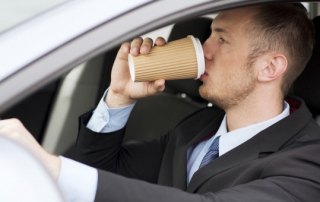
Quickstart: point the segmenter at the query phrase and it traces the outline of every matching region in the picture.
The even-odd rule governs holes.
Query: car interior
[[[112,66],[118,50],[119,46],[80,65],[58,79],[29,96],[1,114],[2,119],[15,117],[21,120],[24,125],[34,136],[39,143],[48,151],[58,155],[63,155],[71,158],[74,154],[78,128],[78,118],[81,114],[94,109],[102,97],[110,83]],[[166,81],[166,87],[164,92],[152,97],[142,99],[137,102],[129,118],[127,125],[124,143],[150,139],[164,134],[175,127],[184,117],[202,108],[212,106],[212,104],[201,98],[198,91],[201,81],[192,79],[178,80]],[[320,93],[316,90],[320,85],[319,79],[320,75],[319,65],[320,51],[320,16],[313,19],[316,29],[316,44],[314,48],[313,55],[303,72],[293,85],[291,90],[290,95],[298,96],[304,99],[313,114],[316,121],[320,124]],[[188,20],[174,24],[167,39],[168,42],[192,35],[200,39],[202,44],[209,36],[211,31],[210,26],[212,18],[204,17],[199,17],[194,19]]]

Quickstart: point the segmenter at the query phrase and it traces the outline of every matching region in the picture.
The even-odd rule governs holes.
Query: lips
[[[208,74],[206,72],[200,76],[200,80],[202,80],[208,76]]]

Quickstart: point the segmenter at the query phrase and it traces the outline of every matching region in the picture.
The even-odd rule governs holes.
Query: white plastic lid
[[[188,35],[192,40],[194,45],[197,59],[198,69],[198,74],[196,79],[198,79],[200,78],[203,73],[204,75],[205,70],[205,66],[204,55],[201,43],[198,38],[194,38],[192,35]]]
[[[128,54],[128,59],[129,69],[132,81],[135,81],[135,72],[134,63],[132,57],[132,55],[130,54]]]

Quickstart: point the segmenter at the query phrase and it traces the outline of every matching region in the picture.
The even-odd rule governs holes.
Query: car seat
[[[320,30],[320,16],[313,18],[313,22],[315,26],[316,32],[316,42],[314,47],[312,56],[303,72],[301,74],[293,84],[293,94],[303,99],[306,103],[308,107],[313,114],[317,122],[320,123],[320,90],[319,92],[320,86]]]
[[[212,19],[203,17],[200,17],[195,19],[175,24],[168,38],[168,42],[176,40],[187,37],[188,35],[192,35],[198,38],[202,45],[209,36],[210,36],[211,32],[211,28]],[[184,79],[182,80],[172,80],[166,81],[166,87],[165,91],[168,92],[177,94],[182,93],[186,95],[194,101],[202,103],[207,104],[207,101],[201,98],[198,91],[199,87],[202,83],[200,80],[188,79]]]

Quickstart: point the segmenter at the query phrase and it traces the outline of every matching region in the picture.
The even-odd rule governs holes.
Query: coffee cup
[[[139,82],[154,81],[160,79],[171,80],[184,79],[188,79],[192,78],[197,79],[204,73],[205,69],[204,55],[200,41],[192,36],[188,36],[188,37],[174,41],[168,43],[162,46],[156,46],[151,49],[149,54],[145,55],[133,56],[130,54],[128,55],[129,69],[131,77],[134,82]]]

